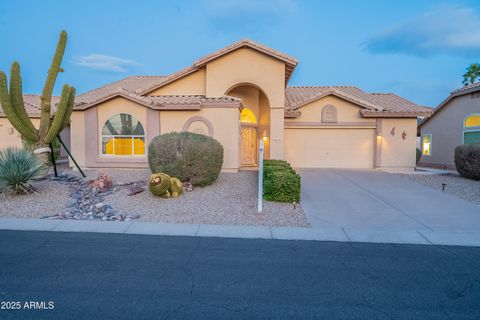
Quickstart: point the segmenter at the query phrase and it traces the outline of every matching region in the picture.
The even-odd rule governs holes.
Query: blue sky
[[[241,0],[158,1],[108,1],[72,0],[18,1],[0,0],[0,70],[8,71],[13,60],[21,63],[25,93],[40,93],[60,30],[67,29],[69,40],[63,64],[65,71],[57,80],[56,92],[66,82],[77,87],[80,93],[130,75],[162,75],[171,73],[191,64],[196,59],[242,38],[249,38],[296,57],[300,62],[289,84],[294,85],[354,85],[371,92],[394,92],[420,104],[435,106],[454,89],[461,86],[462,75],[469,63],[480,62],[480,1],[464,1],[410,0],[396,1],[374,0],[326,1],[266,0],[261,1]]]

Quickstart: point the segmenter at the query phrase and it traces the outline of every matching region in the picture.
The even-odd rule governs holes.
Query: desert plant
[[[183,192],[183,188],[182,183],[179,179],[175,177],[171,177],[170,182],[171,180],[170,192],[172,197],[176,197],[180,196]]]
[[[420,160],[422,155],[422,150],[420,148],[416,148],[416,162],[417,164]]]
[[[161,173],[156,173],[151,175],[148,182],[149,190],[152,194],[159,197],[163,197],[167,198],[170,197],[170,192],[169,190],[171,186],[171,177],[165,174]]]
[[[34,155],[31,151],[12,147],[9,147],[0,151],[0,192],[11,192],[17,194],[28,194],[35,191],[31,184],[31,181],[45,176],[48,172],[48,168],[42,160]]]
[[[476,180],[480,180],[480,144],[472,144],[470,145],[460,145],[455,148],[455,153],[454,160],[457,170],[461,176],[471,179]]]
[[[45,160],[49,160],[50,149],[48,147],[59,133],[68,123],[73,109],[75,94],[75,88],[65,84],[62,89],[60,100],[57,106],[57,111],[52,118],[51,109],[52,104],[51,99],[52,93],[58,73],[63,71],[61,64],[67,40],[67,32],[61,31],[55,54],[49,70],[47,76],[41,96],[41,104],[40,125],[38,131],[28,116],[24,105],[22,87],[22,81],[20,73],[20,66],[18,62],[13,62],[10,74],[10,87],[8,90],[7,79],[5,72],[0,72],[0,100],[4,113],[12,125],[21,135],[25,143],[30,145],[35,149],[33,153],[37,154]]]
[[[170,177],[169,175],[162,173],[157,173],[151,175],[148,182],[149,187],[149,191],[154,195],[160,197],[166,198],[173,197],[175,198],[179,196],[183,193],[183,189],[182,182],[178,178],[174,177]]]
[[[148,159],[150,168],[153,173],[159,172],[163,172],[171,176],[177,177],[182,181],[188,181],[197,186],[203,186],[211,184],[217,179],[223,164],[223,147],[218,141],[210,137],[204,135],[187,132],[182,132],[178,133],[174,132],[156,136],[149,145],[148,150]]]

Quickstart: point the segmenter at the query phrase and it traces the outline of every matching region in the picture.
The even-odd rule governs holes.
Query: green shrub
[[[26,194],[34,192],[34,188],[31,186],[30,182],[35,179],[39,179],[45,177],[48,173],[48,166],[38,157],[31,152],[32,151],[10,147],[0,151],[0,192],[12,192],[16,194]]]
[[[154,138],[149,145],[148,150],[148,159],[150,168],[153,173],[163,172],[171,176],[177,177],[182,181],[188,181],[197,186],[203,186],[211,184],[217,179],[223,164],[223,147],[218,141],[210,137],[204,135],[187,132],[177,132],[160,135]]]
[[[280,160],[266,160],[264,164],[264,178],[263,182],[264,194],[264,199],[271,201],[286,202],[291,203],[300,201],[301,183],[300,177],[286,161]]]
[[[420,160],[422,155],[422,150],[420,148],[416,148],[416,162],[417,164]]]
[[[291,167],[289,163],[287,161],[283,160],[270,159],[268,160],[264,160],[264,166],[278,166]]]
[[[480,180],[480,144],[472,144],[470,145],[460,145],[455,148],[455,154],[454,159],[457,170],[461,176],[471,179],[476,180]]]

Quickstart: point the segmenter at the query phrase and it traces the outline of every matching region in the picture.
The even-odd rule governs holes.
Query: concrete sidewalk
[[[181,236],[208,237],[263,239],[326,241],[384,243],[405,244],[444,245],[473,246],[480,246],[480,233],[464,231],[433,231],[423,230],[401,231],[382,231],[371,229],[366,230],[339,228],[309,228],[287,227],[242,226],[228,225],[184,224],[134,222],[118,222],[63,220],[29,219],[0,218],[0,230],[45,231],[68,232],[85,232],[108,233],[152,235]]]

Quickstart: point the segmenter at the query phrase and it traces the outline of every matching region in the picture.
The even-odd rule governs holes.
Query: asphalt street
[[[480,319],[480,248],[328,242],[177,237],[87,233],[0,231],[0,319],[345,319]]]

